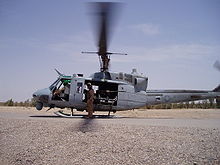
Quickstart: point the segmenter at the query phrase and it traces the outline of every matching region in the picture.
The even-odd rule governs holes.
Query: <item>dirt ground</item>
[[[185,119],[183,118],[194,119],[220,119],[220,109],[135,109],[133,110],[122,111],[118,111],[115,113],[111,113],[111,115],[126,117],[135,118],[154,118],[163,119],[168,118],[166,119],[173,118],[180,118]],[[37,111],[34,107],[8,107],[0,106],[0,112],[6,112],[11,113],[16,112],[16,114],[19,113],[23,113],[35,115],[56,115],[53,113],[59,110],[61,110],[56,108],[51,110],[47,111],[47,108],[43,108],[41,111]],[[109,113],[107,112],[100,112],[98,111],[93,114],[95,115],[106,115]],[[84,112],[74,111],[74,114],[78,115],[82,114],[83,115],[87,115],[87,112]],[[66,113],[70,113],[70,109],[64,109],[62,110]]]
[[[160,164],[168,165],[179,164],[220,164],[220,109],[183,109],[161,110],[150,110],[140,109],[118,112],[115,113],[113,118],[104,118],[86,119],[77,116],[87,115],[87,112],[74,112],[75,118],[63,118],[55,115],[54,112],[60,109],[38,111],[34,108],[16,107],[0,107],[0,165],[39,165],[43,164],[54,165],[54,164],[61,165],[83,164],[100,165],[104,164],[108,165],[117,164],[147,164],[151,165]],[[106,115],[108,112],[96,112],[95,115]],[[70,111],[65,109],[65,113]]]
[[[191,118],[196,119],[207,118],[211,118],[220,119],[220,109],[164,109],[166,110],[160,109],[136,109],[134,110],[126,111],[122,112],[118,112],[116,113],[123,116],[132,117],[151,118]]]

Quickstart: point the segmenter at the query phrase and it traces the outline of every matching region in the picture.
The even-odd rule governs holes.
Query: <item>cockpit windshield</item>
[[[50,85],[49,89],[52,91],[56,86],[57,84],[60,80],[60,78],[58,78],[54,83]]]

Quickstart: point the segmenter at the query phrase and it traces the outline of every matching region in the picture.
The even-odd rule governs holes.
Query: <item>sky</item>
[[[120,0],[123,4],[114,27],[109,48],[109,52],[114,52],[127,53],[127,56],[111,56],[111,64],[110,71],[115,72],[123,72],[130,73],[132,68],[136,68],[138,72],[148,76],[149,80],[148,89],[188,89],[211,90],[217,86],[220,82],[220,72],[213,67],[216,60],[220,61],[220,0],[191,0],[187,1],[173,0],[130,0],[124,1]],[[33,93],[37,90],[47,87],[57,79],[57,74],[54,70],[55,68],[67,75],[71,75],[75,73],[83,73],[86,77],[95,72],[99,71],[99,61],[96,55],[90,55],[81,54],[82,51],[97,51],[95,31],[91,14],[87,2],[92,2],[94,1],[76,0],[0,0],[0,101],[6,101],[12,98],[15,101],[24,101],[31,98]]]

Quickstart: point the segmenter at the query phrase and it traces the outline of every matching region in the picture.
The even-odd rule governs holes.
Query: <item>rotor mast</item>
[[[105,72],[108,71],[109,67],[110,58],[106,55],[99,55],[101,56],[101,60],[100,63],[101,61],[100,66],[100,70],[101,72]]]

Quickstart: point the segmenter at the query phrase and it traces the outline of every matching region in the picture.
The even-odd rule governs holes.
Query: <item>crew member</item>
[[[88,83],[87,85],[88,89],[87,96],[87,106],[88,118],[92,118],[93,114],[93,109],[94,95],[94,89],[93,91],[91,83]]]
[[[64,98],[67,102],[69,98],[70,84],[69,85],[67,81],[64,81],[63,83],[63,87],[60,89],[56,89],[53,94],[53,99],[58,100],[63,100],[60,98]]]

